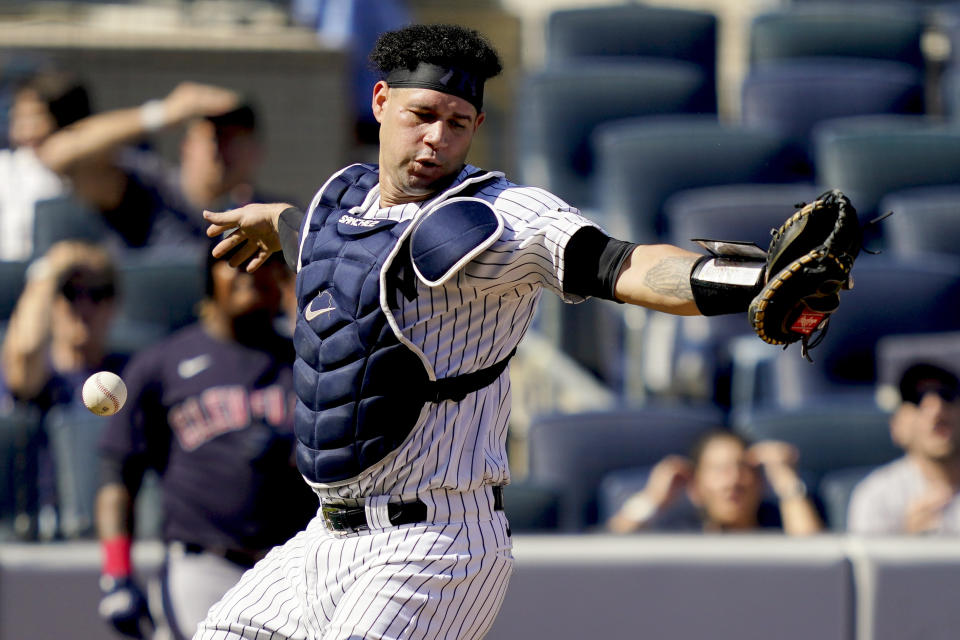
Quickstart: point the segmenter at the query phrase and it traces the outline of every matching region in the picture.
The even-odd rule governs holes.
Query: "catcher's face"
[[[694,476],[691,497],[699,505],[707,520],[707,527],[723,529],[747,529],[756,526],[757,513],[762,495],[762,484],[760,472],[748,459],[747,452],[739,441],[731,438],[716,438],[708,443],[701,454]]]
[[[464,99],[434,90],[417,88],[392,88],[382,81],[375,86],[372,105],[374,116],[380,124],[380,147],[379,151],[381,207],[423,200],[435,193],[460,172],[464,164],[475,133],[484,119],[484,113],[478,114],[475,107]]]

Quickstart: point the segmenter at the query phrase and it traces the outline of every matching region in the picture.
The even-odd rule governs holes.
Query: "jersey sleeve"
[[[586,227],[600,228],[574,208],[544,190],[530,187],[514,187],[500,191],[492,202],[497,211],[504,219],[504,230],[498,241],[478,259],[468,265],[465,272],[469,277],[500,281],[506,288],[521,285],[540,286],[551,290],[567,302],[581,302],[585,296],[563,292],[565,268],[565,250],[570,239],[577,231]]]

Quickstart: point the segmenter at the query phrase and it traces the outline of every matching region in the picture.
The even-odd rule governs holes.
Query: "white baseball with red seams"
[[[85,382],[82,388],[82,400],[87,409],[98,415],[107,416],[117,413],[123,406],[127,397],[127,388],[122,379],[114,373],[107,371],[103,371],[92,374]]]

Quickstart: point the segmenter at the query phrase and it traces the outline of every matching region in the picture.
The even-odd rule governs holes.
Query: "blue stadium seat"
[[[40,412],[33,407],[19,405],[0,413],[0,539],[18,538],[31,540],[37,537],[39,459],[42,437]]]
[[[538,416],[531,424],[528,432],[529,466],[528,483],[557,490],[561,498],[560,529],[567,531],[578,531],[597,523],[597,490],[602,476],[615,469],[651,465],[669,453],[686,453],[700,434],[723,424],[723,413],[715,407],[651,407],[610,411]]]
[[[807,150],[812,163],[812,141],[809,133],[817,122],[832,118],[872,114],[920,114],[924,112],[924,77],[917,68],[901,62],[855,58],[806,58],[779,60],[755,66],[748,71],[742,85],[741,120],[745,126],[769,128],[781,133]]]
[[[871,217],[882,210],[877,208],[881,199],[887,193],[913,187],[960,183],[960,129],[909,116],[865,116],[824,121],[813,132],[818,183],[843,190],[851,199],[861,216]]]
[[[206,258],[201,248],[192,248],[181,252],[143,250],[126,254],[118,268],[120,305],[111,332],[110,341],[113,348],[122,353],[130,353],[197,319],[197,303],[204,297],[206,280],[205,265]]]
[[[26,270],[29,265],[29,261],[0,261],[0,323],[5,323],[9,318],[24,287]]]
[[[925,27],[923,14],[913,8],[879,3],[849,3],[833,2],[788,7],[758,14],[750,21],[749,54],[751,64],[772,60],[818,56],[868,58],[899,61],[921,69],[925,63],[921,42]]]
[[[596,169],[590,137],[597,125],[611,120],[653,114],[711,112],[716,110],[704,92],[707,86],[704,72],[691,63],[681,61],[632,59],[628,61],[612,60],[601,62],[577,62],[531,74],[522,80],[518,89],[518,131],[516,151],[523,182],[548,189],[583,210],[593,206],[592,178]]]
[[[106,422],[102,417],[93,414],[80,405],[59,405],[52,408],[44,418],[43,427],[49,439],[56,476],[60,522],[60,533],[67,538],[89,537],[94,535],[94,502],[99,483],[99,466],[97,449],[101,432]]]
[[[604,216],[610,220],[622,219],[632,241],[651,242],[663,237],[665,230],[662,208],[668,197],[679,191],[696,187],[743,183],[784,183],[804,181],[809,178],[802,153],[776,133],[720,123],[715,117],[678,115],[625,120],[600,126],[594,136],[599,165],[596,186]]]
[[[508,485],[504,490],[504,509],[513,533],[550,532],[555,532],[559,525],[560,497],[557,490],[547,487],[540,487],[528,482],[519,482]]]
[[[887,255],[874,256],[862,255],[852,271],[855,283],[853,289],[841,293],[841,307],[831,320],[828,331],[821,344],[811,351],[812,365],[800,357],[798,344],[784,351],[751,338],[745,343],[753,352],[762,351],[766,359],[752,368],[738,366],[737,362],[743,355],[734,349],[734,421],[739,422],[752,411],[764,408],[789,409],[850,403],[873,405],[877,374],[876,351],[879,340],[889,335],[960,330],[960,261],[947,257],[930,256],[922,260],[906,260]]]
[[[826,517],[826,523],[830,530],[839,533],[846,532],[847,514],[851,494],[858,483],[877,467],[875,464],[834,470],[825,473],[821,479],[817,491],[823,503]]]
[[[556,10],[549,15],[546,28],[546,61],[549,66],[565,66],[574,60],[619,57],[663,58],[686,61],[695,64],[706,74],[709,93],[715,97],[715,82],[717,62],[717,17],[709,12],[680,8],[647,6],[639,4],[618,5],[576,8]]]
[[[96,243],[102,241],[106,234],[106,227],[101,216],[73,198],[67,196],[36,202],[33,235],[33,256],[43,255],[56,242],[68,239],[77,239]]]
[[[845,468],[883,464],[899,456],[900,452],[889,437],[889,413],[874,406],[852,403],[841,404],[808,406],[796,409],[758,411],[742,422],[734,425],[735,430],[753,440],[778,440],[788,442],[797,447],[800,455],[799,466],[812,482],[811,490],[816,490],[817,484],[826,473]]]
[[[960,184],[910,189],[890,193],[882,198],[878,209],[883,212],[891,211],[895,214],[883,222],[886,248],[897,256],[916,257],[937,253],[960,256]]]

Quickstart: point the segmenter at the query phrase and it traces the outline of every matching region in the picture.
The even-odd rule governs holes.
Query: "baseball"
[[[108,416],[117,413],[125,403],[127,395],[126,385],[120,377],[111,372],[101,371],[90,376],[85,382],[82,388],[82,400],[87,409],[97,415]]]

